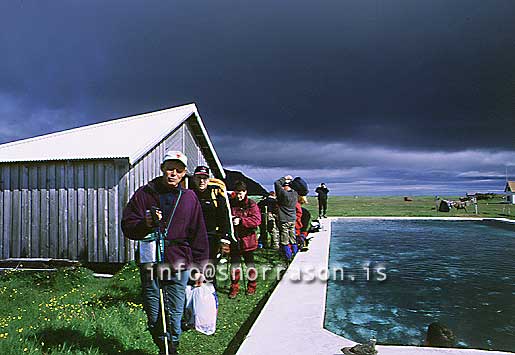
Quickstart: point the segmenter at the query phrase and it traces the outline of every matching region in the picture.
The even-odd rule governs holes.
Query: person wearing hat
[[[216,264],[222,246],[221,242],[229,243],[228,235],[230,228],[230,220],[228,207],[226,201],[225,192],[221,191],[219,187],[209,185],[210,177],[210,169],[206,166],[197,166],[193,175],[193,188],[201,205],[208,235],[209,245],[209,260],[208,267],[211,269],[205,273],[206,279],[212,282],[216,289]]]
[[[239,292],[240,285],[239,285],[242,272],[241,266],[242,258],[247,267],[247,271],[244,275],[247,280],[247,285],[246,294],[250,296],[255,294],[257,286],[257,272],[254,261],[254,252],[258,247],[256,229],[261,223],[261,214],[256,202],[248,197],[247,185],[242,181],[236,181],[234,185],[235,196],[230,200],[231,212],[233,217],[232,222],[234,226],[237,243],[231,245],[230,256],[231,254],[231,282],[229,296],[232,299],[236,298]]]
[[[260,235],[260,242],[264,245],[268,245],[271,249],[280,250],[278,224],[278,209],[277,200],[276,196],[275,191],[270,191],[267,197],[263,198],[259,203],[258,201],[258,206],[262,213],[262,221]],[[268,234],[270,234],[270,238],[269,242],[267,241],[268,237]]]
[[[158,270],[156,264],[140,264],[140,271],[144,309],[147,315],[149,329],[153,339],[162,354],[165,350],[165,339],[169,339],[170,354],[176,354],[181,333],[181,321],[185,300],[185,290],[190,274],[190,270],[195,267],[202,271],[208,257],[208,239],[201,206],[193,191],[182,188],[180,184],[187,171],[187,158],[181,151],[168,151],[161,162],[162,175],[152,180],[137,190],[124,209],[121,224],[124,235],[129,239],[141,240],[158,230],[165,236],[164,267]],[[165,307],[168,316],[167,325],[168,335],[163,331],[160,313],[159,286],[163,289]],[[169,272],[160,272],[164,269]]]
[[[290,184],[293,179],[291,175],[288,175],[279,179],[274,182],[274,187],[277,198],[277,201],[279,209],[278,217],[279,221],[279,229],[281,250],[285,258],[290,261],[298,250],[296,242],[295,230],[296,212],[296,206],[298,198],[298,193],[290,187]]]

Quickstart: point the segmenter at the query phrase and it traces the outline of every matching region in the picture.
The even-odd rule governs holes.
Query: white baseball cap
[[[168,151],[165,155],[163,159],[162,164],[169,160],[177,160],[184,164],[185,168],[187,165],[187,157],[181,151],[177,151],[173,150],[175,151]]]

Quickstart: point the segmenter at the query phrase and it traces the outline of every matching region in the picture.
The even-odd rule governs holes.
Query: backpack
[[[295,177],[297,178],[294,178],[290,185],[292,189],[296,191],[300,196],[305,196],[309,193],[308,185],[306,181],[300,177]]]
[[[215,207],[218,207],[218,199],[217,201],[218,196],[222,196],[225,198],[227,197],[226,190],[226,186],[224,182],[222,180],[214,178],[210,178],[208,184],[208,188],[211,192],[211,200]]]
[[[301,232],[309,232],[311,228],[311,214],[306,208],[302,207],[302,213],[301,222],[303,226],[301,229]]]
[[[227,192],[226,184],[222,180],[215,178],[210,178],[208,184],[208,188],[211,193],[211,200],[215,207],[218,207],[218,197],[221,196],[225,199],[226,204],[227,212],[229,216],[229,221],[232,221],[232,217],[230,203]],[[232,223],[229,223],[230,227],[229,231],[230,235],[229,237],[233,240],[235,240],[234,235],[234,227]]]

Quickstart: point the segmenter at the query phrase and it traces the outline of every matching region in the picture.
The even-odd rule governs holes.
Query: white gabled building
[[[160,174],[160,163],[167,150],[181,150],[188,156],[188,170],[192,171],[198,164],[208,165],[216,178],[226,178],[223,169],[204,126],[195,103],[168,109],[100,123],[0,145],[0,259],[15,258],[54,258],[78,260],[90,262],[125,262],[134,258],[134,242],[124,238],[120,226],[122,210],[136,189]]]
[[[507,181],[505,189],[505,193],[507,193],[507,201],[512,204],[515,204],[515,181]]]

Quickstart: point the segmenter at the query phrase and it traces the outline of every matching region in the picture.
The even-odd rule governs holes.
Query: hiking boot
[[[239,286],[237,287],[231,287],[228,297],[231,299],[232,299],[236,298],[239,292]]]
[[[239,283],[241,275],[241,270],[239,269],[233,269],[231,273],[231,281],[229,297],[231,299],[237,298],[236,297],[239,292]]]
[[[249,268],[248,271],[249,275],[248,276],[249,281],[248,281],[246,293],[248,295],[253,295],[256,293],[257,281],[256,282],[257,276],[257,272],[255,268]]]
[[[284,258],[289,262],[293,257],[292,251],[290,245],[281,245],[281,251]]]
[[[169,347],[168,355],[177,355],[179,354],[177,349],[173,347],[171,347],[170,349]],[[164,352],[159,352],[159,355],[166,355],[166,352],[162,351]]]
[[[186,321],[182,320],[181,321],[181,330],[184,332],[194,329],[196,329],[195,328],[194,324],[187,323]]]
[[[178,350],[178,343],[176,342],[169,341],[168,344],[168,355],[177,355],[179,354],[177,348]],[[160,350],[159,351],[159,355],[166,355],[165,347],[164,346],[164,341],[163,344],[159,346]]]

